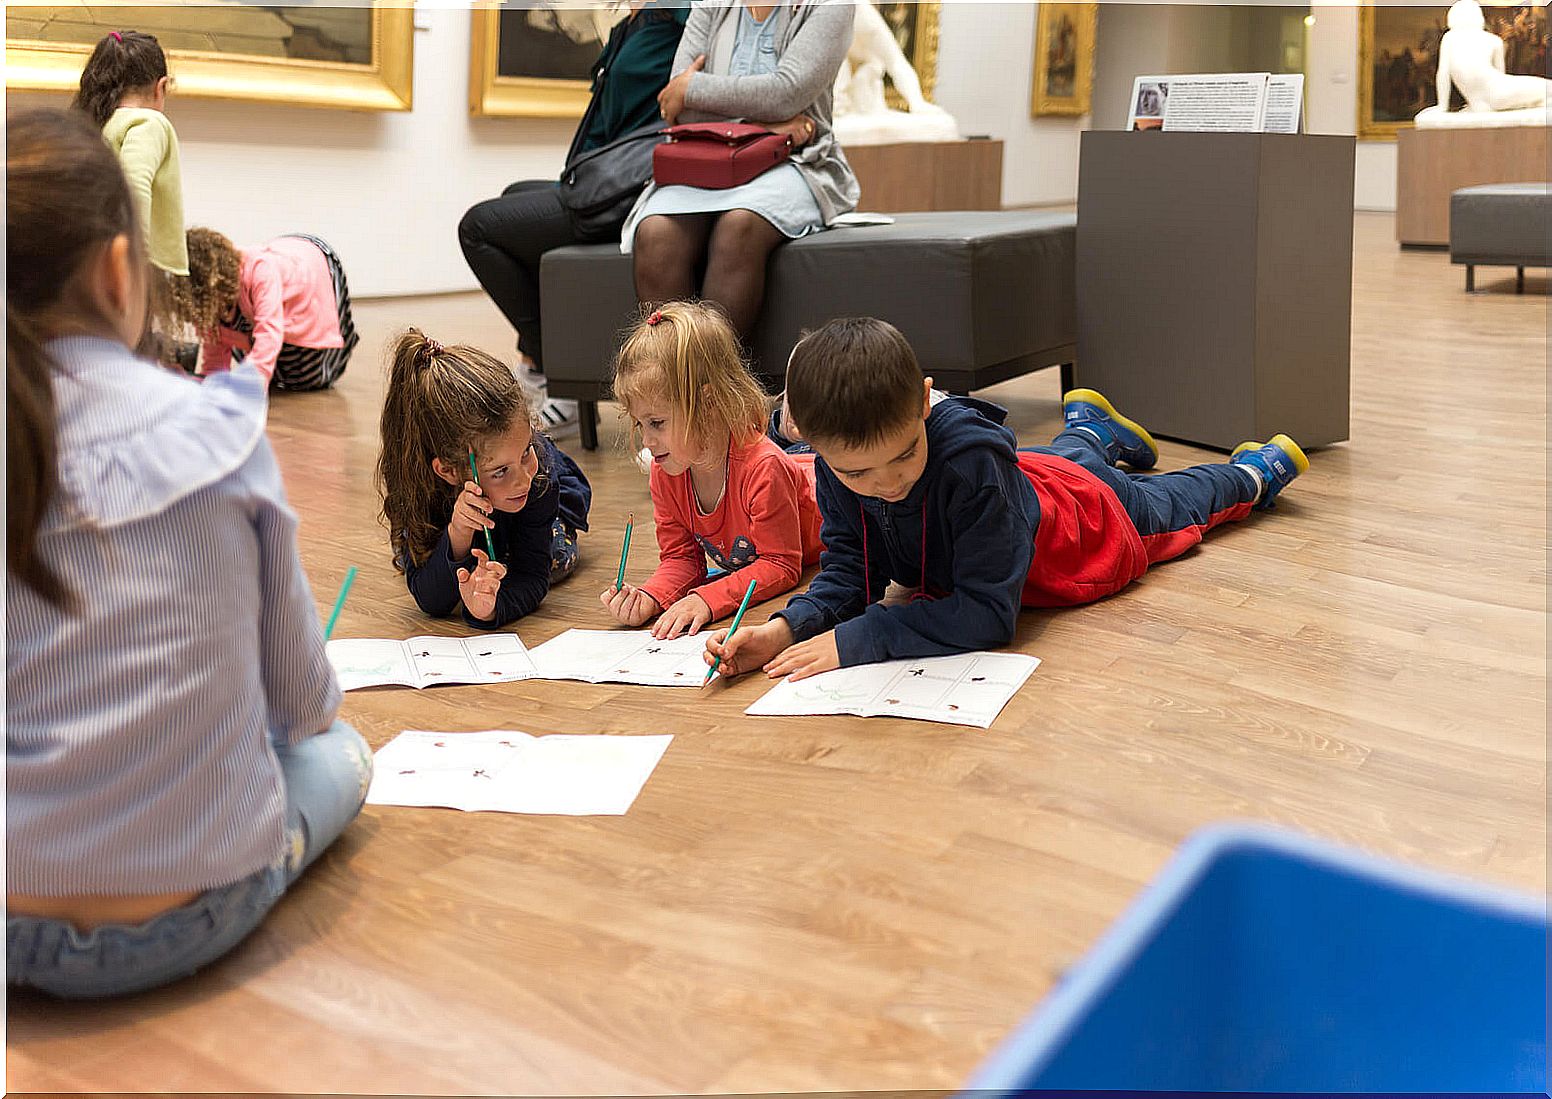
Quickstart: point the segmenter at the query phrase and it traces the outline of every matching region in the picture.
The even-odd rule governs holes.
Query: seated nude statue
[[[1552,82],[1539,76],[1506,74],[1504,41],[1485,29],[1485,21],[1480,4],[1475,0],[1458,0],[1450,8],[1447,19],[1448,30],[1440,42],[1437,76],[1439,112],[1449,112],[1451,82],[1460,89],[1468,112],[1492,112],[1545,107]]]

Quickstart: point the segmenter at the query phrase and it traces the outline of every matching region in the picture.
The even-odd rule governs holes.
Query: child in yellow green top
[[[113,31],[99,41],[82,72],[74,106],[86,112],[102,130],[105,139],[118,156],[135,201],[151,264],[171,275],[188,275],[178,141],[173,127],[164,113],[169,81],[166,57],[155,37],[135,30]]]

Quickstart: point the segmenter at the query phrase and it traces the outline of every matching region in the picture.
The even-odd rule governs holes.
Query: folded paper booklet
[[[979,652],[914,660],[901,660],[839,669],[798,681],[783,680],[744,712],[754,716],[800,716],[846,714],[865,717],[890,716],[988,728],[1041,662],[1035,657],[1014,653]]]
[[[516,634],[504,633],[462,638],[431,636],[412,637],[406,641],[367,639],[340,639],[327,642],[327,655],[334,666],[342,690],[347,691],[368,686],[399,685],[420,688],[434,685],[512,682],[534,678],[539,675],[529,653]]]
[[[472,733],[443,733],[415,730],[402,733],[375,754],[373,776],[366,800],[368,804],[453,808],[462,810],[565,815],[622,815],[629,809],[673,738],[668,735],[632,736],[532,735],[516,731],[496,730]]]
[[[682,636],[673,640],[659,641],[646,630],[627,631],[571,629],[534,648],[530,654],[541,678],[581,680],[592,683],[623,683],[654,686],[700,687],[709,668],[704,659],[705,634]]]

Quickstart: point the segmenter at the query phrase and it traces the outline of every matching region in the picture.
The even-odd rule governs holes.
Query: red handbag
[[[686,185],[710,189],[725,189],[741,185],[787,160],[792,147],[790,138],[755,125],[729,122],[676,125],[667,129],[668,140],[653,149],[653,179],[659,185]]]

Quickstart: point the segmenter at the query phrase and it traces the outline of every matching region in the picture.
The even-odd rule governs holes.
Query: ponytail
[[[6,470],[7,478],[7,574],[27,585],[48,602],[61,609],[70,609],[73,597],[47,561],[37,553],[37,536],[42,517],[53,495],[57,476],[54,404],[48,356],[31,328],[7,306]]]
[[[169,74],[165,54],[154,36],[136,31],[112,31],[97,43],[81,74],[79,88],[71,105],[86,114],[99,129],[107,123],[125,95],[132,90],[152,85]]]
[[[501,434],[521,420],[536,430],[534,407],[508,365],[468,345],[445,346],[411,327],[393,344],[380,424],[381,450],[376,475],[397,569],[423,564],[437,543],[458,491],[435,474],[430,463],[437,458],[450,469],[466,468],[469,453],[480,440]],[[543,469],[534,484],[542,485]]]

